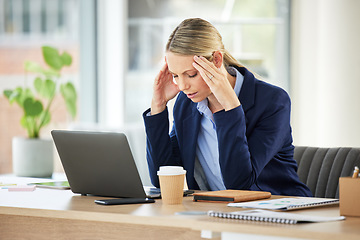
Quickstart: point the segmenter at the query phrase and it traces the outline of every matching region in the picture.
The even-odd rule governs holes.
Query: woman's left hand
[[[212,92],[219,103],[225,111],[230,110],[239,106],[240,106],[240,102],[231,85],[228,78],[227,79],[228,73],[224,67],[217,68],[214,63],[209,61],[205,58],[201,56],[194,56],[194,60],[193,65],[201,75],[203,79],[209,87]]]

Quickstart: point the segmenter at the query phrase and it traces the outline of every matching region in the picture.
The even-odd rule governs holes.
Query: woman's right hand
[[[151,115],[157,114],[165,110],[167,102],[175,97],[179,92],[180,91],[178,87],[173,81],[173,77],[171,73],[169,72],[167,63],[165,63],[156,77],[154,82],[153,89],[153,96],[151,106]]]

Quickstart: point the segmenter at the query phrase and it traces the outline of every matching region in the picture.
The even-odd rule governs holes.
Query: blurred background
[[[73,64],[62,72],[64,79],[73,81],[78,91],[78,117],[72,121],[59,97],[54,100],[52,124],[41,132],[42,137],[49,138],[51,129],[72,129],[106,131],[118,131],[127,133],[144,185],[149,183],[145,154],[145,137],[142,116],[143,111],[150,107],[153,80],[164,61],[164,47],[171,32],[184,18],[201,17],[213,23],[222,35],[225,46],[238,60],[261,76],[263,80],[284,88],[292,98],[292,126],[295,145],[328,147],[337,146],[360,147],[360,97],[360,76],[355,71],[360,63],[360,14],[360,1],[355,0],[121,0],[0,0],[0,91],[29,83],[34,78],[23,70],[25,60],[42,61],[41,46],[48,45],[70,53],[73,57]],[[0,103],[0,174],[12,172],[11,140],[15,136],[26,136],[26,132],[19,124],[22,113],[20,108],[11,105],[1,93]],[[63,171],[57,158],[55,171]]]

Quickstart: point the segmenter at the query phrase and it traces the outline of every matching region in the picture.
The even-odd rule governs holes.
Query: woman
[[[204,20],[196,18],[184,20],[172,33],[166,46],[165,64],[155,79],[151,108],[143,113],[147,137],[147,156],[150,175],[154,186],[159,187],[157,171],[161,165],[182,165],[187,171],[186,179],[189,189],[213,190],[234,189],[244,189],[269,191],[273,194],[299,196],[311,196],[312,194],[305,184],[301,183],[297,175],[297,165],[294,159],[290,121],[290,100],[288,94],[283,90],[259,80],[227,52],[223,45],[221,36],[212,24]],[[177,96],[173,111],[174,123],[170,135],[167,102]]]

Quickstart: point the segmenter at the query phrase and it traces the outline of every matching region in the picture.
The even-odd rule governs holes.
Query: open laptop
[[[126,135],[122,133],[104,132],[70,131],[58,130],[53,130],[51,133],[59,155],[72,192],[84,195],[88,194],[92,195],[113,197],[150,198],[156,198],[160,197],[160,191],[157,189],[148,189],[146,194],[141,181]]]

